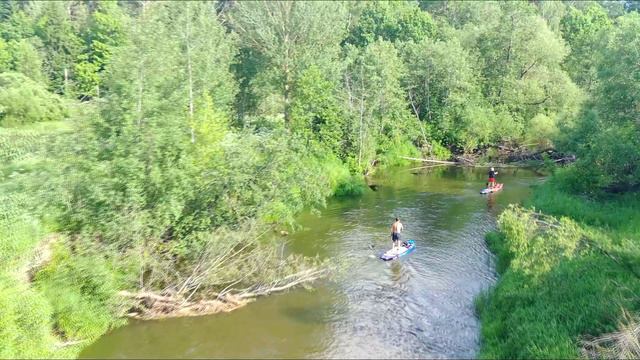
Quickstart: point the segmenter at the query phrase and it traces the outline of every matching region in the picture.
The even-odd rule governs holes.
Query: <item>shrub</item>
[[[42,358],[52,356],[54,339],[50,332],[51,328],[50,322],[52,310],[45,297],[9,276],[0,273],[0,307],[1,311],[0,320],[0,358]]]
[[[19,73],[8,72],[0,74],[0,126],[13,126],[44,121],[57,121],[61,120],[67,116],[67,110],[59,96],[49,93],[44,86],[25,76]]]
[[[53,260],[41,271],[36,275],[36,287],[41,290],[51,304],[52,310],[52,318],[57,331],[68,339],[93,340],[121,322],[117,318],[117,308],[113,298],[118,289],[117,275],[114,269],[104,257],[88,249],[75,249],[81,254],[73,256],[66,244],[58,244]]]

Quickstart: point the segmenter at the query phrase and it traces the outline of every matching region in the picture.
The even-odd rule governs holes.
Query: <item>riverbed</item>
[[[495,228],[496,217],[508,204],[520,202],[530,194],[530,185],[543,179],[527,169],[499,169],[498,181],[505,184],[503,191],[488,195],[478,194],[486,181],[486,169],[441,167],[422,171],[403,168],[381,172],[371,181],[377,186],[360,197],[351,199],[331,199],[320,213],[305,212],[298,217],[300,229],[288,237],[290,251],[312,256],[331,257],[342,264],[343,271],[334,279],[316,284],[312,290],[299,289],[263,298],[234,312],[209,316],[132,322],[107,334],[83,351],[82,358],[472,358],[479,349],[479,322],[474,313],[474,298],[496,282],[494,260],[484,241],[485,234]],[[399,217],[405,228],[403,239],[415,239],[418,248],[412,254],[395,261],[383,262],[376,257],[391,246],[389,228],[395,217]]]

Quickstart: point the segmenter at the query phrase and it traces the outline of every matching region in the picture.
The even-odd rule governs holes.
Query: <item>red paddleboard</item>
[[[482,194],[486,194],[496,192],[502,190],[503,186],[503,184],[501,183],[497,183],[494,187],[490,188],[486,188],[481,190],[480,193]]]

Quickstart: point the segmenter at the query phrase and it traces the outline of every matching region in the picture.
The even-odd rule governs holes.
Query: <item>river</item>
[[[488,196],[478,194],[486,179],[486,169],[441,167],[418,172],[403,168],[380,173],[374,180],[377,188],[356,199],[332,199],[320,214],[304,213],[298,218],[301,229],[289,236],[291,250],[308,255],[332,257],[346,263],[347,269],[334,280],[320,283],[311,290],[300,289],[263,298],[234,312],[209,316],[132,322],[107,334],[83,351],[82,358],[398,358],[472,358],[479,350],[479,322],[474,313],[474,297],[497,280],[492,257],[484,242],[485,233],[495,228],[496,215],[508,204],[519,202],[528,196],[531,184],[539,182],[542,178],[526,169],[500,169],[498,180],[506,185],[503,191]],[[384,262],[375,257],[390,246],[389,227],[397,215],[405,226],[404,239],[416,239],[417,251],[396,261]]]

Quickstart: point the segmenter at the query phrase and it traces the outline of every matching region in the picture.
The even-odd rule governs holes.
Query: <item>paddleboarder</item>
[[[391,227],[391,235],[393,243],[393,248],[400,250],[400,235],[403,229],[403,225],[400,221],[399,218],[396,217],[394,222]]]
[[[493,188],[496,184],[496,180],[495,178],[498,173],[499,172],[495,171],[494,167],[491,167],[488,173],[489,177],[488,182],[488,188]]]

